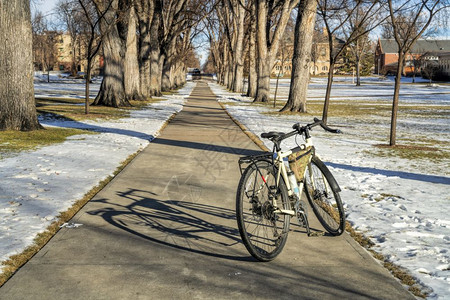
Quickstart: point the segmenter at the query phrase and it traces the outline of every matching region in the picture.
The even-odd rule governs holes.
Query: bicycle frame
[[[273,143],[273,150],[257,155],[252,155],[239,158],[239,166],[241,174],[236,196],[236,213],[239,231],[245,246],[252,256],[261,261],[269,261],[275,258],[282,250],[286,242],[291,218],[297,219],[298,226],[306,229],[307,236],[316,236],[321,235],[325,232],[316,229],[310,230],[307,209],[311,208],[318,220],[331,235],[339,235],[344,232],[345,218],[344,210],[339,194],[340,189],[336,181],[327,167],[316,155],[310,133],[313,127],[320,126],[326,131],[339,134],[341,131],[327,127],[322,121],[315,118],[313,123],[302,126],[296,122],[292,127],[293,131],[285,132],[273,131],[261,133],[261,138],[267,139]],[[282,149],[282,142],[287,139],[299,135],[304,138],[304,143],[286,151]]]
[[[288,157],[289,155],[293,153],[292,148],[291,150],[283,151],[276,152],[277,156],[275,159],[275,164],[278,170],[276,180],[276,186],[278,187],[282,176],[287,187],[289,198],[294,196],[294,187],[292,187],[287,173],[288,172],[287,168],[288,168],[284,162],[284,158]],[[288,210],[279,208],[276,202],[276,200],[274,197],[272,205],[276,208],[275,213],[287,214],[291,216],[295,216],[296,212],[292,209]],[[312,139],[308,137],[305,141],[305,143],[300,146],[302,150],[313,146]],[[299,186],[300,197],[304,187],[303,180]],[[308,162],[308,168],[310,168],[310,162],[313,156],[311,156]],[[310,172],[310,173],[312,177],[312,172]],[[306,168],[305,171],[306,174]]]

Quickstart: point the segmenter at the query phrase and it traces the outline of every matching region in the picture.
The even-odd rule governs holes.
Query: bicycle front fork
[[[307,231],[307,235],[310,236],[310,230],[306,209],[306,207],[302,200],[295,194],[293,194],[292,197],[291,205],[294,211],[300,226],[304,227]]]

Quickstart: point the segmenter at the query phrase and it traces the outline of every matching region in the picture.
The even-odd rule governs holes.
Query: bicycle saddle
[[[276,132],[270,131],[272,132],[262,133],[261,136],[263,138],[268,138],[266,139],[276,138],[280,138],[278,137],[282,136],[286,134],[282,132]]]

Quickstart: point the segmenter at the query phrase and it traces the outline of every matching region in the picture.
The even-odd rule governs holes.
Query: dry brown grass
[[[38,114],[44,115],[49,114],[62,118],[65,118],[78,121],[84,120],[101,119],[115,119],[127,117],[129,116],[131,111],[141,109],[149,104],[161,101],[164,98],[153,98],[141,101],[131,100],[130,102],[132,106],[117,108],[102,106],[89,106],[89,114],[85,113],[84,99],[64,98],[36,98],[36,107]]]

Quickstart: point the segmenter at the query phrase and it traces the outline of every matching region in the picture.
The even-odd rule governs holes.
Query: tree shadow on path
[[[234,227],[226,225],[231,220],[235,222],[235,211],[221,207],[186,201],[172,200],[158,200],[153,193],[141,190],[131,189],[125,192],[118,192],[118,196],[125,199],[126,204],[113,203],[107,199],[99,199],[91,202],[106,203],[107,207],[97,210],[89,211],[88,214],[100,216],[110,224],[129,233],[153,242],[185,251],[237,261],[254,261],[249,255],[242,256],[233,246],[241,242],[238,230]]]

